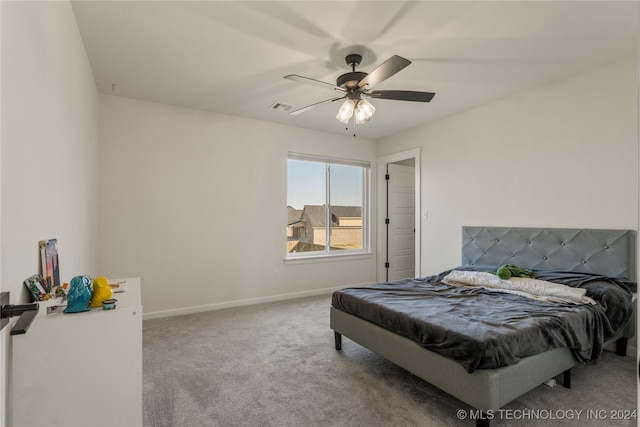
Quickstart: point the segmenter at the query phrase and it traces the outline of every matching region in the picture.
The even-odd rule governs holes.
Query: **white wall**
[[[291,296],[309,295],[347,284],[375,282],[375,258],[294,265],[283,263],[286,249],[287,155],[289,151],[371,161],[375,173],[376,143],[372,141],[258,121],[106,95],[99,95],[99,129],[100,193],[99,222],[99,271],[110,278],[141,276],[145,318],[225,307]]]
[[[1,177],[0,286],[3,291],[11,291],[11,304],[29,301],[23,280],[39,271],[39,240],[58,237],[61,279],[65,281],[78,274],[95,274],[97,265],[96,247],[97,227],[97,97],[95,85],[73,13],[68,2],[4,2],[0,3],[2,48],[0,163]],[[0,333],[2,352],[2,391],[0,425],[7,424],[8,368],[7,358],[10,351],[9,326]]]
[[[13,304],[27,299],[22,280],[38,270],[38,240],[55,237],[60,241],[61,278],[66,281],[75,275],[143,276],[143,302],[147,312],[168,313],[260,301],[282,296],[311,294],[323,289],[375,280],[374,258],[315,264],[283,265],[286,213],[286,153],[294,151],[372,160],[377,156],[422,146],[423,206],[430,214],[422,229],[424,275],[458,263],[461,224],[577,227],[638,228],[638,125],[636,57],[503,100],[379,142],[368,141],[220,115],[107,96],[98,97],[71,7],[67,2],[0,2],[2,49],[0,160],[0,289],[11,291]],[[7,425],[7,358],[10,342],[7,327],[0,334],[1,350],[0,426]],[[100,109],[99,165],[97,158],[97,104]]]
[[[460,263],[461,225],[588,228],[638,229],[638,102],[637,57],[632,57],[571,78],[528,91],[378,142],[379,156],[415,147],[422,147],[422,210],[428,210],[428,219],[422,223],[422,275],[433,274]]]

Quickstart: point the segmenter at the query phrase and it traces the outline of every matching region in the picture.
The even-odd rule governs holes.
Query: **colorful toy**
[[[93,281],[93,293],[90,302],[90,308],[102,307],[104,301],[113,298],[113,291],[105,277],[96,277]]]
[[[89,303],[91,296],[91,279],[87,276],[77,276],[71,279],[67,297],[67,307],[64,311],[64,313],[71,313],[82,312],[90,310]]]
[[[497,270],[495,274],[501,279],[506,280],[512,277],[534,278],[532,271],[509,264],[504,265],[500,266]]]

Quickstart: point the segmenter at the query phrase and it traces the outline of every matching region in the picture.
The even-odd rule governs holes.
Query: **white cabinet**
[[[113,296],[118,300],[116,309],[108,310],[96,308],[86,312],[69,314],[62,313],[46,314],[46,308],[42,308],[26,334],[12,336],[12,386],[10,390],[11,425],[15,427],[62,426],[66,427],[119,426],[142,426],[142,313],[140,278],[128,278],[126,291]]]

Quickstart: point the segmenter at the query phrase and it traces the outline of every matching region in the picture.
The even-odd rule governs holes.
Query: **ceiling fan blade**
[[[375,69],[360,81],[357,85],[361,88],[365,88],[365,86],[372,87],[387,79],[411,64],[411,61],[396,55],[394,55]]]
[[[333,84],[328,83],[310,78],[293,74],[291,74],[283,77],[287,79],[298,82],[308,84],[342,92],[346,92],[346,89],[340,87]]]
[[[382,90],[380,91],[373,91],[367,94],[365,94],[373,98],[381,99],[398,100],[405,101],[426,102],[430,102],[435,95],[435,93],[427,92],[410,91],[400,90]]]
[[[316,108],[326,103],[334,102],[342,99],[346,98],[346,94],[345,96],[336,98],[329,99],[312,104],[293,111],[288,114],[291,115],[298,115],[306,112]]]

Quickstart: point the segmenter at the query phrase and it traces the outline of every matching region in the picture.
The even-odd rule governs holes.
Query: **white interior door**
[[[388,251],[387,255],[388,269],[388,280],[392,281],[415,276],[415,176],[414,167],[394,164],[388,164],[387,172],[389,176],[388,182],[388,192],[387,203],[389,224],[388,225]]]

